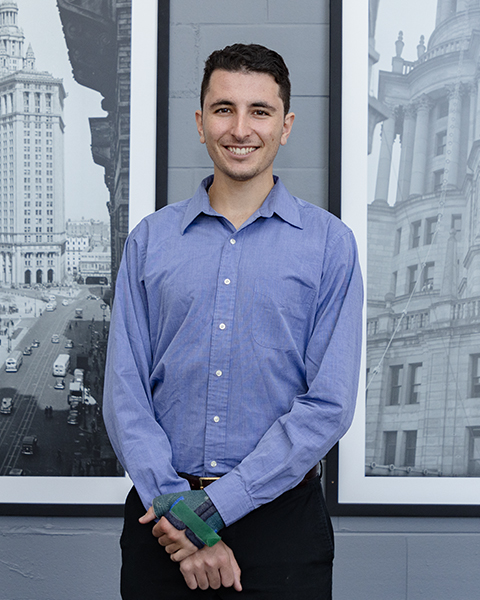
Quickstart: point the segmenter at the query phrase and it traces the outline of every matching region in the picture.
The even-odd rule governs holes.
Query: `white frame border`
[[[342,220],[353,229],[357,240],[363,275],[366,282],[367,198],[368,83],[368,0],[343,0],[343,27],[342,38],[343,50],[342,85]],[[480,478],[450,477],[441,478],[369,477],[365,476],[365,397],[366,331],[364,326],[364,338],[361,374],[357,407],[352,427],[339,444],[338,477],[338,504],[409,505],[478,505],[480,496]]]
[[[145,216],[155,210],[156,134],[156,125],[157,57],[157,23],[158,5],[156,0],[132,1],[131,101],[129,223],[130,230]],[[2,504],[68,505],[123,505],[127,494],[133,484],[127,474],[125,477],[20,477],[2,476],[0,491],[0,514]]]

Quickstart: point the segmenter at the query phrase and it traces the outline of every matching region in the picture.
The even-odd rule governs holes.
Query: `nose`
[[[233,119],[231,132],[238,142],[245,140],[249,136],[251,132],[251,128],[249,122],[248,115],[241,113],[237,113]]]

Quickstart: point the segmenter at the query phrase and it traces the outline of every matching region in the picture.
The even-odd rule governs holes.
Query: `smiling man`
[[[118,278],[110,332],[104,399],[105,421],[117,455],[135,484],[126,501],[122,549],[122,597],[126,600],[226,599],[237,596],[254,600],[326,600],[331,598],[333,533],[321,490],[318,462],[348,429],[354,412],[360,355],[362,284],[352,232],[331,214],[291,195],[273,172],[273,161],[281,145],[286,145],[295,117],[290,111],[290,84],[288,70],[281,56],[263,46],[236,44],[212,53],[206,62],[201,94],[201,108],[195,115],[200,142],[205,144],[214,166],[213,175],[203,180],[193,198],[173,204],[144,219],[128,237]]]

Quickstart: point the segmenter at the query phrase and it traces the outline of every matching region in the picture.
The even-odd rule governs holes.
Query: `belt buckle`
[[[210,484],[219,479],[219,477],[204,477],[200,476],[199,479],[199,485],[201,490],[208,486]]]

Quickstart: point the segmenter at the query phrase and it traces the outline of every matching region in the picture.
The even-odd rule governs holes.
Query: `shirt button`
[[[222,323],[219,325],[219,329],[224,330],[226,327],[227,326],[223,323]]]
[[[224,280],[224,284],[227,285],[229,285],[231,282],[231,280],[227,278]]]
[[[212,460],[210,464],[211,466],[212,467],[216,467],[217,465],[217,463],[214,459],[213,462]]]
[[[219,416],[215,416],[213,419],[215,423],[218,423],[220,421],[220,417]]]
[[[230,238],[230,242],[232,245],[236,244],[236,241],[233,237],[231,240]]]
[[[217,377],[218,375],[218,377],[222,376],[222,372],[221,370],[217,370],[215,373]]]

